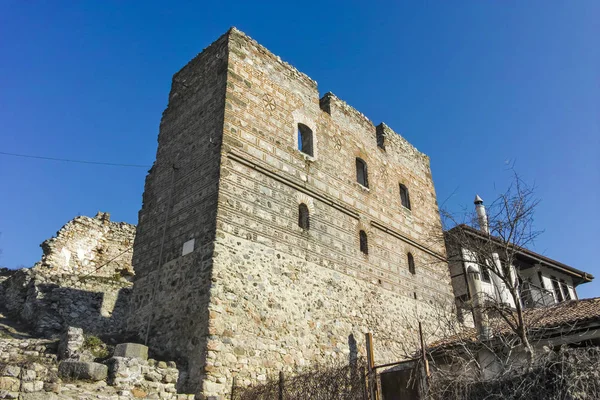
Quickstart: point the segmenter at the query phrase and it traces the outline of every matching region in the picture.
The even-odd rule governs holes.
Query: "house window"
[[[309,214],[309,210],[306,204],[302,203],[299,206],[298,226],[304,230],[308,230],[310,226]]]
[[[303,124],[299,123],[298,126],[298,148],[301,152],[306,154],[312,157],[314,156],[313,141],[313,133],[311,129],[307,126]]]
[[[560,288],[559,281],[553,276],[551,276],[551,279],[554,292],[555,298],[557,302],[561,302],[564,301],[564,297],[563,296]]]
[[[357,182],[361,184],[362,186],[367,187],[368,187],[367,165],[362,159],[358,158],[356,158],[356,168]]]
[[[481,275],[481,280],[484,282],[490,283],[491,281],[490,273],[488,268],[489,267],[480,265]]]
[[[400,194],[401,202],[402,206],[403,206],[408,209],[411,209],[409,194],[408,189],[405,185],[401,184],[400,185]]]
[[[543,272],[539,271],[537,272],[540,286],[540,288],[545,289],[545,287],[542,273]]]
[[[409,272],[414,275],[415,274],[416,274],[415,264],[413,255],[409,252],[407,255],[408,264]]]
[[[367,234],[364,232],[366,231],[361,230],[359,234],[360,246],[360,250],[363,254],[367,255],[368,253],[368,245]]]
[[[560,285],[565,299],[567,300],[571,300],[571,296],[569,290],[569,289],[565,281],[561,279],[560,281]]]

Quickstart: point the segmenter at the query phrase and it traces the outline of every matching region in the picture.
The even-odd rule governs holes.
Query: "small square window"
[[[356,158],[356,170],[357,182],[363,186],[367,188],[368,188],[368,184],[367,165],[364,160],[360,159],[361,158]]]
[[[312,157],[314,156],[313,139],[313,133],[311,129],[307,126],[299,123],[298,126],[298,133],[297,131],[298,139],[298,148],[301,152],[306,154]]]

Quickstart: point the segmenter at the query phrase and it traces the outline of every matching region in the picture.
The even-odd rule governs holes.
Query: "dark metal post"
[[[364,366],[360,368],[361,376],[362,387],[363,393],[363,400],[369,400],[368,393],[367,382],[366,377],[366,373],[367,373]]]
[[[235,393],[236,381],[236,377],[234,376],[232,380],[231,395],[230,399],[233,400],[235,399]]]
[[[283,371],[280,371],[279,374],[279,395],[278,399],[281,400],[283,400],[284,396],[284,375]]]

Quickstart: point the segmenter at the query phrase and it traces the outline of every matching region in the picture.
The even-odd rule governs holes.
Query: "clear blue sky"
[[[536,219],[537,227],[546,230],[532,249],[597,276],[597,282],[580,286],[580,296],[600,296],[600,263],[596,252],[600,246],[600,69],[600,1],[489,1],[289,2],[283,1],[174,2],[48,1],[30,2],[0,1],[0,151],[96,161],[151,165],[154,159],[160,116],[166,105],[172,75],[233,24],[318,82],[321,94],[330,90],[379,124],[382,120],[430,156],[439,203],[453,210],[471,206],[475,192],[491,201],[510,179],[505,162],[513,162],[526,181],[537,184],[537,194],[542,200]],[[136,223],[146,169],[73,164],[0,156],[0,266],[30,266],[42,256],[39,244],[77,214],[93,215],[99,210],[111,212],[113,220]]]

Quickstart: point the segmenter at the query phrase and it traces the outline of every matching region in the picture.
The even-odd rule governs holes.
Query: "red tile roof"
[[[529,331],[538,333],[542,335],[549,334],[558,330],[574,329],[588,323],[600,323],[600,297],[586,299],[566,301],[547,307],[533,308],[524,310],[524,314],[525,324]],[[471,342],[475,343],[478,339],[477,329],[466,327],[462,331],[449,337],[437,341],[427,346],[431,349],[438,349],[446,347],[450,347],[461,342]],[[490,332],[493,338],[494,335],[510,335],[514,334],[506,322],[498,317],[496,317],[490,320]]]

